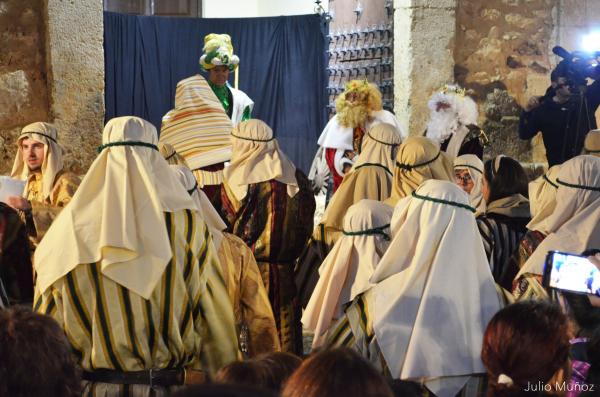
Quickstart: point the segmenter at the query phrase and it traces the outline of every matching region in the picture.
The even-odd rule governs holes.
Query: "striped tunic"
[[[300,312],[294,280],[294,263],[300,254],[310,235],[313,227],[313,217],[315,209],[315,200],[307,178],[301,171],[297,169],[296,177],[300,191],[293,197],[288,197],[286,184],[273,180],[249,185],[246,197],[239,203],[225,182],[221,190],[221,215],[228,225],[228,230],[242,239],[254,253],[263,281],[268,293],[280,339],[282,351],[302,353],[302,335],[300,321]]]
[[[493,213],[477,216],[477,224],[482,237],[484,247],[495,282],[499,282],[503,278],[508,270],[508,263],[512,256],[518,248],[521,239],[527,230],[526,227],[531,218],[522,218],[510,217]]]
[[[210,235],[206,226],[193,211],[186,210],[173,213],[165,213],[165,222],[174,255],[168,264],[162,277],[148,301],[103,275],[99,264],[81,264],[59,280],[35,299],[34,310],[52,316],[63,328],[83,369],[89,371],[103,368],[124,371],[135,371],[147,369],[186,367],[205,370],[212,374],[222,366],[238,358],[237,339],[235,333],[233,312]]]
[[[327,339],[327,345],[329,348],[344,347],[350,348],[354,350],[373,365],[386,379],[392,381],[394,377],[392,376],[377,342],[377,338],[373,329],[372,316],[369,312],[368,301],[369,290],[363,294],[359,295],[345,310],[345,315],[336,322],[330,329]],[[486,376],[474,374],[469,379],[463,388],[455,397],[469,397],[484,396],[487,387]],[[423,385],[425,384],[413,384],[418,390],[419,396],[426,397],[436,397]]]

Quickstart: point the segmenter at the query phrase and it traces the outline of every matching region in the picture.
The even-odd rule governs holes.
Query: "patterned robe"
[[[525,273],[516,280],[512,281],[512,289],[513,295],[516,301],[531,299],[537,299],[541,300],[550,298],[547,292],[542,285],[542,276],[529,273]],[[538,231],[528,231],[524,236],[519,245],[519,249],[515,253],[512,260],[515,268],[514,277],[527,261],[546,236],[542,233]]]
[[[56,175],[53,188],[49,197],[45,199],[42,194],[42,173],[34,173],[30,174],[27,181],[25,198],[30,201],[32,207],[31,212],[31,216],[26,216],[26,223],[31,242],[35,247],[41,240],[51,225],[62,209],[71,199],[80,183],[79,178],[72,173],[61,171]]]
[[[266,290],[264,286],[260,272],[252,252],[241,239],[231,233],[225,233],[218,251],[218,255],[223,268],[223,273],[230,299],[233,305],[236,323],[237,332],[240,337],[240,348],[247,356],[252,357],[262,353],[266,353],[280,350],[280,344],[274,317]]]
[[[308,180],[301,170],[296,170],[296,177],[300,191],[293,197],[288,197],[286,184],[273,180],[249,185],[246,197],[239,203],[225,182],[221,191],[222,206],[221,215],[228,225],[228,230],[239,237],[252,249],[269,295],[283,351],[298,353],[302,353],[302,336],[300,320],[300,313],[293,274],[294,263],[310,236],[313,226],[313,217],[315,209],[315,200]]]
[[[83,370],[90,371],[103,368],[121,371],[184,367],[203,370],[213,374],[220,368],[239,357],[233,312],[211,237],[205,224],[189,209],[172,213],[165,213],[165,221],[174,254],[149,299],[145,299],[101,274],[99,263],[81,264],[56,282],[39,296],[38,292],[33,306],[36,311],[52,316],[63,328]],[[113,388],[119,385],[107,385]]]

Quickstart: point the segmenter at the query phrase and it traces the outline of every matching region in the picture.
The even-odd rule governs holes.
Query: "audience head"
[[[285,352],[272,352],[257,357],[253,360],[262,366],[264,372],[266,384],[263,386],[273,391],[280,392],[284,384],[297,369],[301,365],[302,361],[299,357],[293,354]]]
[[[235,385],[262,386],[265,384],[265,372],[263,367],[252,360],[248,360],[246,361],[238,361],[230,363],[219,370],[215,376],[215,382],[217,383]]]
[[[23,397],[39,396],[54,397],[64,397],[79,396],[81,379],[68,341],[59,325],[50,317],[38,314],[25,307],[15,306],[6,310],[0,310],[0,396]]]
[[[317,353],[304,361],[300,367],[287,382],[282,392],[283,397],[327,397],[331,396],[358,397],[393,397],[392,392],[383,377],[367,362],[356,353],[348,349],[333,349]]]
[[[539,384],[552,384],[564,381],[569,367],[569,342],[567,318],[562,312],[559,306],[543,301],[524,301],[507,306],[496,314],[488,324],[484,337],[482,351],[482,360],[487,370],[489,381],[489,396],[511,396],[532,395],[524,390]]]
[[[525,172],[521,165],[515,160],[509,157],[503,156],[496,156],[495,158],[486,161],[484,166],[483,197],[488,204],[494,201],[517,194],[527,197],[528,193],[528,180]]]
[[[207,385],[190,386],[178,391],[171,396],[174,397],[277,397],[277,394],[271,392],[266,390],[250,386],[219,384],[209,384]]]

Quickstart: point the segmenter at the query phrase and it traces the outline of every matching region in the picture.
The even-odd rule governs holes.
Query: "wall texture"
[[[529,143],[517,139],[518,117],[520,113],[519,103],[524,105],[531,95],[542,95],[549,84],[549,74],[553,66],[554,57],[550,53],[556,41],[555,34],[556,19],[559,8],[558,0],[460,0],[457,14],[457,34],[454,54],[455,60],[455,78],[458,83],[472,90],[474,96],[480,106],[480,117],[484,129],[490,137],[491,145],[486,155],[491,156],[502,153],[513,156],[523,161],[544,161],[543,146],[537,145],[538,150],[532,151]]]
[[[95,148],[100,143],[104,114],[104,72],[102,2],[98,0],[82,0],[75,3],[58,0],[0,0],[0,114],[0,175],[10,172],[16,150],[15,141],[22,127],[36,121],[45,121],[53,123],[58,127],[60,143],[65,150],[65,167],[82,174],[96,156]]]
[[[49,93],[46,75],[45,34],[44,21],[44,9],[42,0],[0,0],[0,160],[0,174],[4,174],[10,171],[14,158],[15,138],[19,134],[21,126],[37,121],[47,121],[49,117]]]

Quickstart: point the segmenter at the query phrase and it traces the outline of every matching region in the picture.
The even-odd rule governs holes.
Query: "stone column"
[[[412,135],[421,135],[425,129],[429,113],[427,106],[427,102],[432,93],[447,83],[452,83],[454,79],[454,45],[456,29],[456,14],[457,0],[394,0],[394,78],[395,112],[404,129]]]
[[[58,127],[59,140],[65,149],[67,163],[75,172],[84,173],[96,154],[95,150],[101,140],[104,118],[104,61],[103,38],[103,2],[99,0],[81,0],[75,1],[47,0],[47,33],[46,44],[48,83],[50,94],[50,110],[52,121]]]

